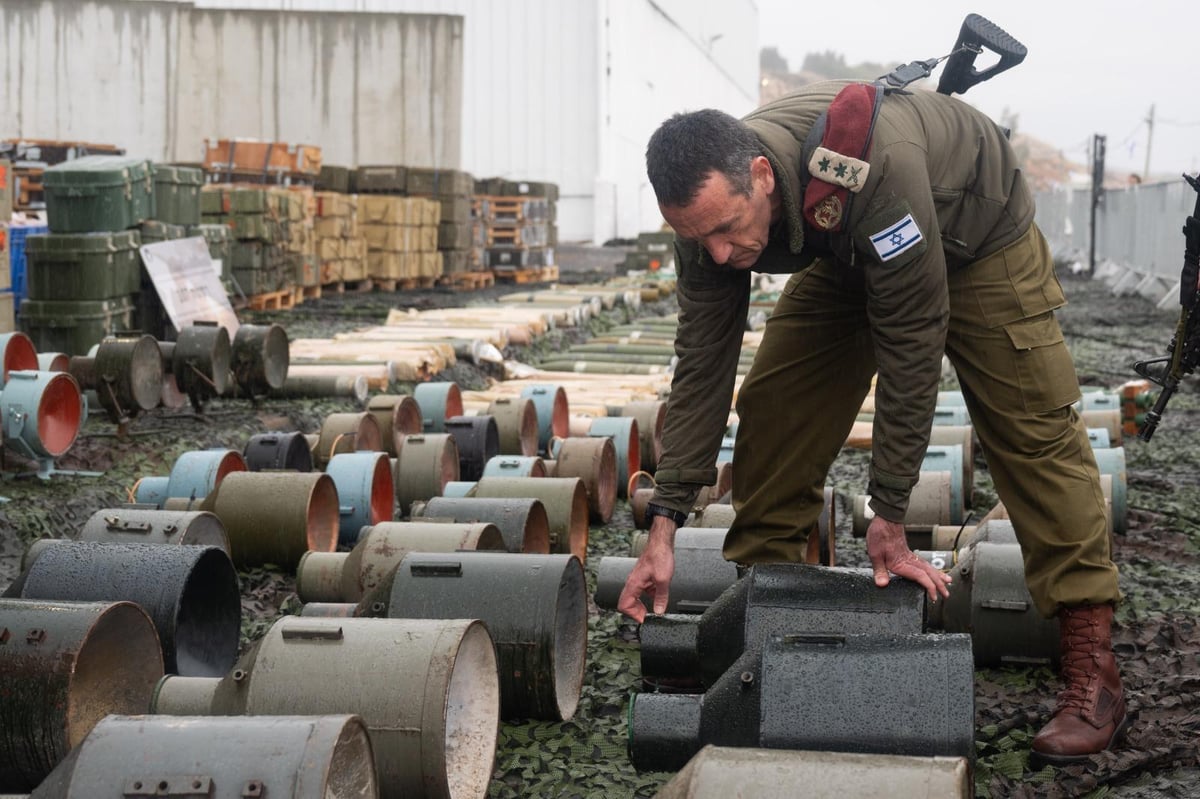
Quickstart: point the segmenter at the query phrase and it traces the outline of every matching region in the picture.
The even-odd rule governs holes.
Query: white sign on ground
[[[177,331],[195,322],[215,322],[227,329],[231,338],[236,334],[239,323],[211,259],[206,241],[201,236],[143,245],[140,249],[143,262],[166,312]]]

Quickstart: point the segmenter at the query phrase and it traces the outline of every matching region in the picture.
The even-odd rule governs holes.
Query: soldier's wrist
[[[688,519],[688,514],[654,502],[649,502],[644,513],[648,517],[659,516],[671,520],[678,527],[683,526]]]

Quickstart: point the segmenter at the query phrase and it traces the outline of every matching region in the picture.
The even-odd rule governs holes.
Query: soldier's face
[[[738,269],[748,269],[754,266],[767,244],[772,217],[771,196],[775,188],[773,172],[767,159],[760,156],[751,163],[751,194],[746,196],[735,191],[723,173],[713,171],[690,204],[683,207],[659,206],[664,218],[680,237],[698,241],[707,251],[714,262]]]

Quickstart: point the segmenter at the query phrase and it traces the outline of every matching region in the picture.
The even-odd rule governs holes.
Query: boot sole
[[[1060,767],[1075,764],[1086,761],[1093,755],[1099,752],[1076,755],[1059,755],[1039,752],[1031,749],[1030,760],[1031,767],[1035,770],[1040,770],[1047,766]],[[1117,727],[1102,751],[1110,750],[1122,740],[1133,722],[1135,714],[1127,712],[1124,719]]]

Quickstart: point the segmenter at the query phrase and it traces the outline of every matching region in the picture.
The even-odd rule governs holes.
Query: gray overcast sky
[[[1020,130],[1058,146],[1072,161],[1087,162],[1087,143],[1093,133],[1107,135],[1107,168],[1142,173],[1146,155],[1149,107],[1155,105],[1150,174],[1165,178],[1200,169],[1200,3],[1196,0],[1143,0],[1139,2],[1055,0],[982,0],[972,3],[950,0],[852,0],[821,7],[809,0],[758,0],[761,46],[776,46],[793,71],[798,70],[806,53],[833,50],[844,55],[848,63],[922,60],[948,53],[968,12],[980,13],[1024,43],[1030,52],[1023,63],[969,90],[963,98],[997,119],[1006,106],[1018,113]]]

